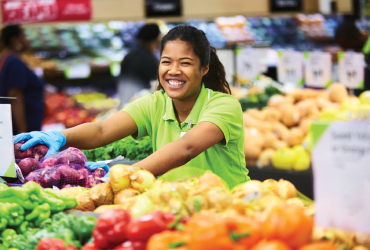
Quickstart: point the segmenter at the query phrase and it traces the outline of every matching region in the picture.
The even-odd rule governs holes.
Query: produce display
[[[87,156],[88,161],[101,161],[114,159],[120,156],[124,156],[124,157],[133,161],[141,160],[153,153],[152,142],[150,137],[145,137],[135,140],[130,136],[112,143],[106,146],[98,148],[91,150],[85,150],[81,151]]]
[[[68,245],[73,245],[78,248],[89,240],[96,221],[95,217],[89,216],[78,217],[72,214],[68,215],[62,212],[66,209],[70,209],[76,206],[77,202],[75,198],[49,188],[44,189],[35,182],[29,182],[20,187],[9,187],[4,184],[0,184],[0,249],[9,249],[14,248],[20,250],[34,250],[41,238],[60,238]]]
[[[248,89],[248,93],[247,96],[244,96],[239,99],[239,101],[242,107],[242,110],[245,111],[249,109],[261,109],[267,106],[269,100],[271,96],[280,94],[281,96],[282,92],[280,90],[275,87],[271,85],[268,85],[264,87],[256,86],[258,85],[253,85]]]
[[[87,111],[77,106],[76,98],[72,97],[68,97],[66,94],[62,93],[58,93],[48,94],[45,98],[46,116],[43,121],[43,125],[58,123],[62,123],[67,128],[79,125],[83,123],[92,122],[93,118]]]
[[[302,89],[296,89],[291,92],[284,95],[280,94],[274,95],[268,100],[267,107],[262,108],[262,110],[254,109],[249,109],[244,112],[243,116],[245,128],[245,138],[244,151],[248,166],[255,166],[262,168],[271,165],[277,169],[302,171],[307,170],[310,166],[310,151],[311,147],[310,124],[313,120],[342,120],[355,119],[355,113],[361,117],[360,110],[364,111],[369,110],[365,102],[361,105],[360,98],[349,96],[348,92],[344,86],[338,83],[334,83],[326,90]],[[368,112],[361,115],[366,116]],[[367,99],[362,97],[363,100]]]

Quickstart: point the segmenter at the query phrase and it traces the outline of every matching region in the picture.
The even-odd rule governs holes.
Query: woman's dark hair
[[[4,46],[9,46],[13,37],[16,37],[22,34],[23,30],[19,25],[8,25],[3,28],[1,32],[1,40]]]
[[[168,32],[162,39],[161,44],[160,53],[162,56],[163,49],[167,42],[172,41],[179,39],[180,40],[188,43],[192,47],[195,54],[199,57],[201,66],[202,67],[209,65],[209,70],[207,74],[203,77],[202,81],[207,88],[224,93],[231,94],[231,91],[228,83],[225,77],[225,70],[216,53],[216,49],[211,46],[204,32],[192,26],[185,25],[181,25],[175,27]],[[160,81],[157,90],[161,89]]]

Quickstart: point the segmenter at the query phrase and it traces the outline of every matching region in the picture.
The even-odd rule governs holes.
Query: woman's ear
[[[203,67],[202,68],[202,76],[206,75],[208,73],[209,69],[209,64]]]

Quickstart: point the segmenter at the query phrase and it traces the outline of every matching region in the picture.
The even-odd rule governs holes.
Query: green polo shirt
[[[214,91],[206,88],[202,85],[200,93],[189,115],[184,122],[179,125],[175,115],[172,99],[163,91],[157,91],[152,94],[147,95],[127,105],[123,110],[133,118],[138,128],[138,132],[137,137],[150,136],[152,140],[153,148],[154,152],[169,143],[180,139],[182,135],[201,122],[211,122],[220,128],[224,135],[225,139],[221,142],[211,147],[184,165],[199,168],[206,170],[210,170],[222,178],[231,187],[250,180],[246,166],[244,152],[244,129],[242,112],[241,107],[237,99],[230,95]]]

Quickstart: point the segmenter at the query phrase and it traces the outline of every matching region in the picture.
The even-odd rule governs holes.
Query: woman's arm
[[[220,128],[211,122],[201,122],[195,126],[180,139],[164,146],[154,153],[145,159],[135,164],[135,166],[141,167],[151,172],[156,176],[161,175],[172,169],[183,165],[207,149],[218,143],[224,139],[224,135]]]
[[[22,90],[14,88],[9,90],[8,95],[10,97],[16,97],[16,99],[14,100],[10,100],[11,105],[12,109],[12,115],[16,124],[17,130],[18,128],[18,133],[28,132],[28,128],[26,118],[25,112],[25,108],[24,95]]]
[[[74,147],[82,149],[91,149],[107,145],[113,142],[126,137],[130,135],[134,134],[138,131],[137,126],[134,120],[125,112],[121,111],[106,119],[100,122],[92,123],[88,123],[84,124],[62,131],[67,140],[66,145],[68,147]]]

